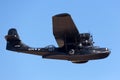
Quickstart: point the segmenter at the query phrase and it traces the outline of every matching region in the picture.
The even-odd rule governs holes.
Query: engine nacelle
[[[91,33],[83,33],[81,34],[80,35],[80,44],[82,44],[82,46],[89,46],[93,45],[93,39],[91,35],[89,34]]]
[[[89,39],[91,35],[89,34],[91,33],[82,33],[81,35],[80,33],[80,38],[87,40]]]

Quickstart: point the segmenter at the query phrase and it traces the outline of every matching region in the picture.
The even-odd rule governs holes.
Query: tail
[[[14,37],[19,38],[19,36],[16,29],[15,28],[11,28],[10,30],[9,28],[8,35],[12,36],[16,36]]]
[[[16,29],[15,28],[11,28],[10,30],[9,28],[8,35],[5,36],[5,38],[7,42],[6,49],[9,50],[14,50],[16,48],[21,46],[21,41],[18,34]]]
[[[34,48],[27,45],[22,42],[18,34],[16,29],[14,28],[10,28],[12,29],[9,29],[8,33],[5,37],[7,43],[6,48],[6,50],[8,50],[12,51],[26,53],[31,54],[42,55],[47,53],[45,52],[44,54],[43,49],[42,51],[40,47],[40,50],[37,50],[37,48]],[[39,48],[38,47],[38,49],[39,49]]]

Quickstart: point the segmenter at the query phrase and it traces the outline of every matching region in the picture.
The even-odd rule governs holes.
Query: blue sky
[[[118,0],[64,0],[0,0],[0,54],[0,80],[81,80],[116,80],[120,79],[120,55],[119,51],[120,39],[119,35],[120,33],[120,1]],[[111,50],[111,54],[108,58],[100,60],[90,61],[88,63],[84,64],[74,64],[68,61],[64,61],[47,59],[43,59],[39,56],[31,55],[8,51],[5,49],[6,45],[6,41],[5,41],[4,37],[9,29],[9,28],[13,28],[13,27],[17,29],[19,34],[22,41],[27,44],[34,47],[44,47],[50,44],[55,44],[53,45],[57,46],[56,42],[52,33],[52,16],[61,13],[70,13],[80,33],[85,32],[90,32],[93,34],[94,38],[95,45],[97,45],[103,47],[107,47]]]

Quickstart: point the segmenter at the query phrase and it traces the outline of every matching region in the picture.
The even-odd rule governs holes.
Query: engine
[[[84,33],[80,34],[80,42],[79,46],[92,46],[93,44],[93,39],[91,35],[89,34],[91,33]]]

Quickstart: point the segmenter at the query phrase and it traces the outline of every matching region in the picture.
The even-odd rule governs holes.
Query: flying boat
[[[99,46],[94,46],[93,38],[91,34],[89,33],[80,33],[77,28],[72,19],[71,15],[67,13],[61,13],[63,14],[58,14],[53,16],[52,18],[53,30],[53,34],[58,45],[58,47],[57,47],[53,45],[49,45],[45,47],[41,48],[37,48],[31,47],[23,43],[20,38],[16,29],[14,28],[9,29],[8,33],[5,37],[5,38],[7,42],[6,49],[12,51],[23,53],[32,54],[42,56],[42,58],[53,59],[64,60],[71,61],[73,63],[85,63],[89,61],[89,60],[93,60],[102,59],[108,57],[110,53],[110,51],[109,49],[105,47],[106,48],[97,47]]]

